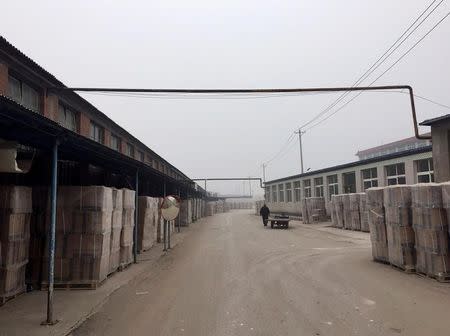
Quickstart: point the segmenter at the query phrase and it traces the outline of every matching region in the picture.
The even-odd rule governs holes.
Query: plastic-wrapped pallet
[[[412,225],[411,202],[411,187],[406,185],[395,185],[384,188],[384,197],[385,217],[389,256],[389,262],[394,265],[406,271],[411,272],[415,270],[416,258],[415,247],[415,234]]]
[[[349,230],[353,229],[352,228],[352,220],[350,206],[350,195],[348,194],[344,194],[342,195],[343,207],[344,229]]]
[[[364,193],[360,193],[360,200],[359,207],[360,217],[361,231],[364,232],[370,232],[369,225],[369,221],[367,207],[366,201],[367,197],[368,196]]]
[[[188,220],[189,214],[189,204],[188,200],[182,200],[180,206],[179,219],[180,217],[180,225],[183,226],[188,226],[189,224],[189,218]]]
[[[120,251],[121,249],[120,244],[120,240],[122,229],[123,203],[123,191],[119,189],[113,188],[112,191],[113,206],[111,226],[111,238],[110,249],[109,270],[109,274],[113,273],[119,268],[120,262]]]
[[[419,184],[412,187],[412,207],[413,225],[415,233],[415,245],[417,258],[416,265],[416,271],[435,278],[440,281],[448,281],[450,278],[450,266],[449,233],[448,216],[445,208],[450,206],[450,184],[446,183],[442,184],[428,183],[430,184]]]
[[[133,259],[133,235],[135,223],[135,191],[128,189],[122,189],[123,193],[123,207],[122,224],[122,228],[120,242],[120,266],[124,267],[132,263]]]
[[[301,199],[300,203],[302,218],[302,222],[305,224],[310,224],[311,222],[310,214],[307,205],[307,201],[304,197],[303,199]]]
[[[107,278],[110,268],[111,238],[113,206],[112,188],[100,186],[63,186],[58,188],[57,213],[55,251],[55,271],[54,276],[55,284],[74,286],[82,285],[94,288]],[[47,284],[48,264],[48,253],[45,249],[43,264],[43,284]]]
[[[155,235],[154,231],[156,228],[156,222],[158,218],[158,198],[149,197],[145,196],[141,196],[137,199],[139,200],[138,215],[138,251],[145,251],[151,248],[155,241]]]
[[[334,205],[336,221],[336,227],[339,228],[343,229],[344,227],[344,212],[343,199],[343,195],[339,194],[340,195],[331,195],[334,200]]]
[[[215,202],[206,202],[205,207],[205,216],[213,216],[215,213]]]
[[[32,208],[32,191],[30,187],[14,186],[0,186],[0,306],[10,298],[24,291],[25,289],[25,275],[28,258],[30,230],[30,223]]]
[[[309,197],[311,198],[306,198],[306,206],[309,219],[309,222],[321,222],[326,221],[327,217],[326,215],[325,200],[323,197]]]
[[[330,208],[331,222],[333,227],[337,227],[336,209],[335,208],[335,195],[333,195],[331,196],[330,205],[329,203]]]
[[[380,187],[374,187],[376,188],[371,188],[366,191],[366,204],[368,213],[369,225],[372,248],[372,256],[375,261],[389,262],[389,255],[386,229],[384,205],[384,189]]]
[[[359,210],[360,202],[360,194],[356,193],[351,193],[353,194],[349,194],[349,209],[350,213],[349,216],[351,220],[351,229],[355,231],[360,231],[361,229],[360,208]]]

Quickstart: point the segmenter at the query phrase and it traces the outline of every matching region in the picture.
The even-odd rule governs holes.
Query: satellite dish
[[[180,202],[178,198],[174,196],[166,196],[163,200],[161,206],[161,213],[162,217],[166,220],[171,221],[177,218],[178,215],[180,210]]]

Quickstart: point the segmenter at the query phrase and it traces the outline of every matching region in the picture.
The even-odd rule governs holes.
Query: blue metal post
[[[133,234],[133,239],[134,243],[133,244],[134,248],[133,249],[134,261],[135,265],[137,263],[138,245],[137,243],[138,239],[138,197],[139,177],[139,172],[137,169],[136,173],[135,182],[135,224]]]
[[[47,320],[42,324],[53,325],[59,321],[53,319],[53,313],[54,275],[55,242],[56,221],[57,191],[58,162],[58,140],[56,139],[53,147],[52,156],[52,166],[51,189],[51,220],[50,227],[48,233],[48,242],[49,240],[48,248],[49,252],[48,269],[48,284],[47,307]]]

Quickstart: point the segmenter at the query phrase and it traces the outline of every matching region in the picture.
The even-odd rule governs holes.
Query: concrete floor
[[[236,211],[211,217],[193,226],[189,236],[169,254],[160,259],[153,268],[111,295],[108,302],[78,329],[73,332],[73,336],[90,335],[184,335],[188,336],[237,335],[346,335],[449,335],[450,284],[442,284],[433,280],[401,272],[385,265],[371,261],[369,234],[339,230],[320,225],[305,225],[295,222],[289,230],[273,230],[263,227],[259,218],[246,211]]]

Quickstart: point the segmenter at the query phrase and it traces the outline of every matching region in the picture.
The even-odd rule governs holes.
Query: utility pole
[[[265,173],[266,163],[264,163],[262,164],[263,172],[263,181],[265,184],[266,180]]]
[[[300,154],[301,168],[301,172],[303,175],[304,171],[303,157],[302,146],[302,136],[305,132],[300,129],[302,128],[299,128],[299,130],[295,132],[295,133],[299,135],[299,148]]]

